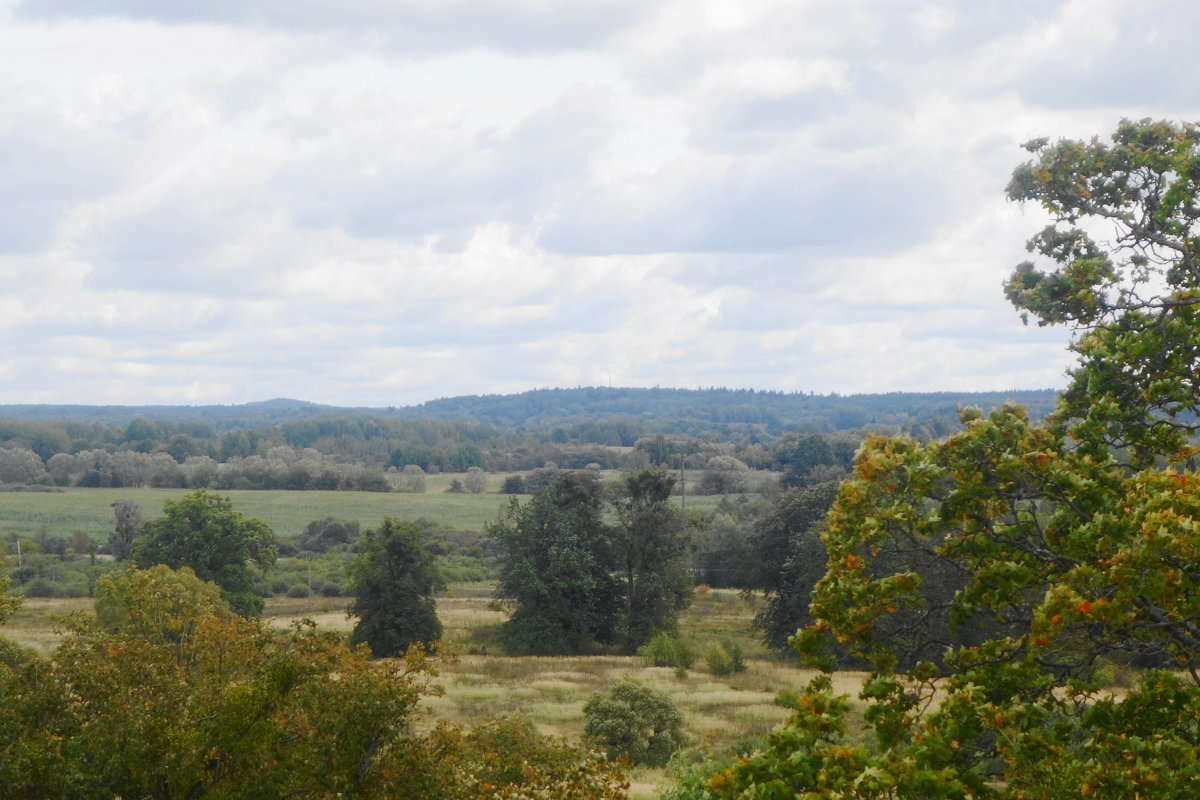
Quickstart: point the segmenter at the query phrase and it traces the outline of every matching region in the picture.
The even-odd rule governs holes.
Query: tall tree
[[[767,603],[754,619],[768,646],[780,649],[786,648],[789,638],[813,620],[808,611],[812,589],[825,571],[826,556],[819,530],[836,494],[837,483],[825,483],[810,487],[791,490],[780,496],[772,510],[757,521],[750,545],[753,565],[752,588],[763,591]]]
[[[879,436],[865,441],[828,517],[826,573],[817,584],[811,611],[815,621],[797,639],[801,651],[820,657],[833,639],[872,664],[862,691],[869,741],[845,741],[847,700],[833,696],[828,678],[813,682],[785,733],[772,737],[766,750],[710,782],[720,797],[793,796],[1067,798],[1191,797],[1200,778],[1200,476],[1191,466],[1200,397],[1200,262],[1200,133],[1195,126],[1145,121],[1121,123],[1111,143],[1037,140],[1027,146],[1037,159],[1015,170],[1009,197],[1040,202],[1056,220],[1028,244],[1053,267],[1021,263],[1006,287],[1011,301],[1044,324],[1074,325],[1080,362],[1050,424],[1032,425],[1021,408],[1008,407],[986,415],[969,408],[959,416],[966,430],[934,443]],[[926,582],[918,571],[885,561],[895,542],[940,563],[961,580],[948,608],[950,624],[979,626],[985,635],[977,644],[953,643],[938,662],[925,661],[902,673],[888,618],[926,603]],[[1098,692],[1105,662],[1153,667],[1121,695]],[[1107,243],[1092,238],[1097,229],[1116,232]]]
[[[181,498],[164,502],[164,516],[146,522],[141,528],[141,536],[135,541],[132,552],[133,561],[143,569],[162,563],[174,569],[190,567],[201,580],[210,581],[221,587],[222,597],[241,615],[254,616],[262,612],[263,601],[252,592],[255,574],[252,564],[266,570],[274,564],[276,555],[273,534],[265,521],[246,517],[234,509],[230,498],[199,489]]]
[[[603,490],[598,478],[591,473],[560,471],[547,486],[522,507],[514,498],[487,532],[502,548],[497,596],[514,604],[512,615],[502,628],[502,639],[507,649],[513,653],[550,654],[587,652],[595,643],[611,643],[615,640],[621,605],[619,584],[612,575],[610,530],[603,520]]]
[[[376,657],[392,657],[401,655],[413,644],[431,645],[441,638],[442,626],[436,614],[435,592],[443,586],[433,555],[424,542],[421,527],[416,523],[386,518],[377,530],[368,530],[360,540],[360,551],[351,570],[352,590],[356,598],[349,612],[359,618],[351,634],[351,643],[366,642]]]
[[[692,584],[689,562],[691,539],[687,521],[670,500],[675,479],[660,468],[647,468],[625,476],[612,485],[609,498],[618,522],[612,537],[612,564],[621,581],[622,612],[619,633],[620,644],[625,651],[632,652],[659,630],[673,629],[678,612],[691,600]]]
[[[115,528],[109,539],[109,549],[114,559],[118,561],[128,561],[131,555],[134,539],[139,527],[144,523],[144,516],[140,505],[132,500],[128,499],[119,499],[113,502],[115,521]]]

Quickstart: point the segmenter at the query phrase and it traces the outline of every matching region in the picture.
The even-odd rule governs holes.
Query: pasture
[[[261,490],[233,490],[216,492],[230,497],[241,513],[267,522],[278,537],[287,538],[300,534],[309,522],[330,516],[359,522],[364,529],[375,527],[387,516],[410,520],[429,518],[457,530],[483,531],[487,523],[495,520],[499,510],[512,496],[494,493],[506,475],[489,474],[487,478],[492,491],[479,494],[445,492],[456,475],[445,473],[427,476],[425,493]],[[175,499],[189,492],[185,489],[117,488],[71,488],[47,492],[0,492],[0,539],[8,539],[10,533],[29,538],[43,531],[52,536],[67,536],[81,530],[97,542],[106,541],[114,526],[112,503],[124,497],[140,504],[148,520],[160,515],[165,500]],[[719,497],[687,497],[687,508],[711,508],[719,501]]]

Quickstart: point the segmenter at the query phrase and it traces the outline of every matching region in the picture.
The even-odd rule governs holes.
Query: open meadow
[[[679,621],[679,635],[699,657],[684,676],[670,668],[649,666],[637,656],[506,657],[495,642],[496,631],[507,615],[491,600],[489,584],[456,584],[438,600],[438,614],[445,627],[445,645],[455,657],[439,668],[443,696],[426,698],[421,724],[430,725],[439,720],[468,726],[488,717],[519,714],[529,719],[543,732],[578,739],[584,731],[583,707],[589,697],[629,677],[668,694],[682,713],[692,758],[702,750],[717,757],[748,750],[758,738],[787,717],[787,710],[774,702],[781,691],[800,689],[814,673],[766,651],[753,635],[750,625],[755,609],[735,592],[699,590]],[[28,599],[0,632],[46,654],[56,645],[55,619],[63,614],[92,611],[90,599]],[[281,629],[300,617],[312,618],[320,626],[349,632],[353,622],[345,613],[349,598],[277,598],[268,600],[264,616]],[[721,678],[708,673],[703,653],[708,642],[736,643],[746,655],[746,670]],[[671,780],[667,769],[637,768],[631,776],[633,797],[650,798]],[[837,690],[855,695],[862,675],[838,673]]]
[[[483,531],[512,496],[495,493],[505,474],[487,475],[492,491],[479,494],[445,492],[455,474],[428,475],[425,493],[326,491],[254,490],[222,490],[215,493],[230,497],[238,510],[247,516],[265,520],[279,538],[297,537],[310,522],[328,517],[357,521],[364,528],[376,527],[387,516],[408,520],[431,519],[456,530]],[[160,515],[165,501],[176,499],[188,493],[187,489],[117,488],[69,488],[58,491],[36,492],[0,492],[0,539],[13,533],[28,537],[44,531],[53,536],[67,536],[81,530],[97,542],[105,541],[114,528],[113,501],[126,498],[140,504],[147,520]],[[720,496],[687,497],[688,508],[711,508],[720,500]],[[523,502],[528,496],[517,495]]]

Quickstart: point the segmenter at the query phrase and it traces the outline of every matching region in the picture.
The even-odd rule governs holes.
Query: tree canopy
[[[603,519],[603,490],[598,477],[588,472],[563,472],[557,474],[549,486],[522,506],[514,498],[488,530],[502,550],[497,596],[515,603],[513,612],[501,631],[506,648],[515,653],[548,654],[587,652],[594,644],[614,641],[620,605],[617,583],[610,571],[611,548],[610,531]]]
[[[1198,402],[1200,265],[1196,264],[1200,138],[1192,125],[1124,121],[1112,143],[1038,140],[1027,145],[1037,158],[1015,170],[1009,197],[1040,202],[1055,220],[1029,243],[1052,267],[1021,263],[1007,285],[1009,299],[1041,324],[1071,324],[1079,363],[1050,423],[1032,424],[1020,408],[961,412],[964,431],[927,445],[899,436],[865,440],[828,516],[826,573],[815,586],[810,625],[793,640],[797,648],[829,669],[834,643],[869,662],[872,671],[862,687],[867,738],[846,737],[847,698],[834,696],[827,677],[812,682],[788,725],[769,737],[765,750],[713,777],[709,786],[719,797],[1158,798],[1191,797],[1200,778],[1200,530],[1200,477],[1192,468]],[[891,618],[944,603],[950,628],[974,630],[976,642],[953,639],[938,658],[903,664]],[[1149,667],[1135,684],[1118,693],[1105,690],[1108,669]],[[942,565],[941,574],[914,569],[914,558]],[[948,596],[930,575],[955,576]]]
[[[501,546],[501,565],[497,596],[514,603],[512,614],[502,629],[502,639],[510,652],[537,654],[586,653],[596,645],[614,646],[631,653],[656,631],[673,628],[677,614],[690,600],[690,536],[687,522],[670,501],[673,479],[660,469],[648,468],[622,477],[607,490],[592,472],[555,471],[548,485],[522,507],[514,498],[488,532]],[[616,520],[615,526],[606,520],[608,510]]]
[[[220,600],[218,588],[183,569],[176,573],[161,565],[145,572],[134,568],[106,577],[96,619],[77,614],[59,648],[46,660],[36,656],[12,666],[0,661],[0,796],[13,800],[69,800],[119,797],[176,800],[302,797],[368,799],[402,797],[418,800],[475,800],[482,797],[561,797],[570,800],[616,800],[624,795],[620,769],[580,747],[550,740],[520,721],[486,721],[470,732],[444,725],[426,733],[415,733],[409,725],[422,695],[427,693],[433,665],[419,646],[397,659],[373,660],[365,647],[347,648],[343,635],[300,621],[289,631],[274,631],[258,620],[238,617]]]
[[[442,626],[436,614],[436,603],[433,596],[442,584],[433,556],[423,540],[421,527],[416,523],[386,518],[377,530],[368,530],[360,541],[360,551],[352,568],[352,590],[356,598],[349,611],[358,618],[351,635],[351,643],[366,643],[377,658],[401,655],[413,644],[429,646],[441,638]]]
[[[201,580],[215,583],[221,588],[222,596],[241,615],[256,615],[262,611],[263,601],[251,591],[255,575],[252,564],[264,569],[274,564],[276,552],[273,533],[264,521],[246,517],[234,509],[230,498],[199,489],[179,499],[165,501],[163,516],[142,524],[132,550],[133,561],[143,568],[164,564],[174,569],[190,567]]]

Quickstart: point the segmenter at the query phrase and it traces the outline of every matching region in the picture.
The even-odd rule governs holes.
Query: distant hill
[[[361,408],[331,406],[284,398],[234,405],[196,405],[95,406],[79,405],[0,405],[0,418],[28,420],[69,420],[123,427],[136,418],[174,422],[202,422],[219,431],[255,428],[333,415],[483,423],[500,429],[547,430],[580,422],[630,418],[656,430],[694,432],[709,428],[721,432],[750,426],[770,433],[801,427],[830,431],[859,428],[868,425],[914,426],[953,417],[958,407],[970,404],[988,410],[1010,401],[1025,405],[1033,418],[1043,417],[1051,410],[1057,393],[1053,390],[1016,390],[1005,392],[947,392],[828,395],[716,388],[706,389],[581,387],[570,389],[542,389],[507,395],[474,395],[439,399],[409,407]]]

